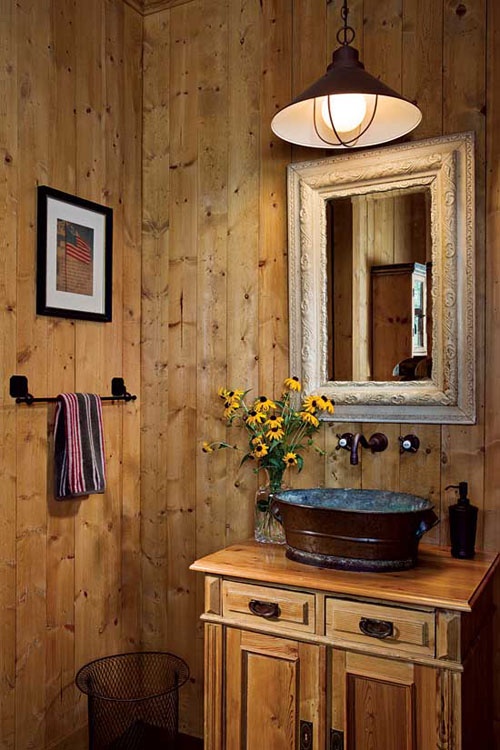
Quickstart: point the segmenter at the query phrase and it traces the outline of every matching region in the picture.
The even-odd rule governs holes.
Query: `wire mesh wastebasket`
[[[76,685],[88,697],[89,750],[161,750],[174,747],[178,732],[178,690],[189,678],[189,667],[180,657],[164,652],[135,652],[109,656],[92,661],[81,668],[75,677]]]

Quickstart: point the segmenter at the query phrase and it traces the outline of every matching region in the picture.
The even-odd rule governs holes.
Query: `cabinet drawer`
[[[329,598],[326,603],[326,635],[352,643],[364,644],[374,647],[391,650],[395,649],[413,654],[434,656],[435,646],[435,617],[433,612],[429,612]]]
[[[309,633],[315,632],[315,596],[311,594],[230,581],[223,581],[223,616],[244,625],[261,625],[272,631],[299,631]]]

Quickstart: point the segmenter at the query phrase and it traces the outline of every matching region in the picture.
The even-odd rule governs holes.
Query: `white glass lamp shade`
[[[387,142],[403,136],[413,130],[420,123],[422,116],[417,106],[404,98],[365,71],[363,64],[358,60],[358,51],[346,44],[335,51],[331,63],[323,77],[276,114],[271,123],[272,131],[284,140],[298,145],[325,148],[353,148],[370,146]],[[351,123],[340,120],[333,103],[347,95],[357,95],[357,102],[365,102],[360,111],[362,119]],[[353,112],[349,104],[349,99],[345,98],[343,103],[347,105],[348,116]]]

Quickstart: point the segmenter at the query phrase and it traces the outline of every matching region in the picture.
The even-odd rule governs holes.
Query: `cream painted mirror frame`
[[[473,424],[476,416],[475,371],[475,204],[474,133],[461,133],[289,165],[288,176],[290,373],[301,378],[305,393],[321,392],[336,401],[334,421],[459,423]],[[425,380],[402,382],[357,382],[327,381],[328,333],[327,306],[327,233],[326,203],[334,198],[397,190],[424,188],[431,192],[432,282],[432,378]]]

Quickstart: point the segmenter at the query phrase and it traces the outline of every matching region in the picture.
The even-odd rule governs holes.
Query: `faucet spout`
[[[358,465],[359,461],[359,449],[360,443],[364,448],[368,447],[368,442],[362,433],[356,433],[353,438],[351,446],[350,461],[351,466]]]
[[[388,440],[386,435],[382,433],[374,433],[368,441],[362,433],[356,433],[353,437],[351,445],[350,464],[353,465],[358,465],[359,459],[359,447],[370,448],[372,453],[384,451],[388,445]]]

